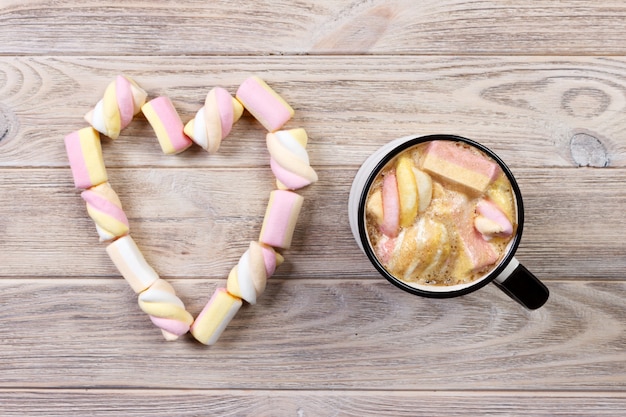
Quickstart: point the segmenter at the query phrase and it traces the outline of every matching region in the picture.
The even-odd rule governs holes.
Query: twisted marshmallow
[[[317,181],[317,175],[310,167],[306,150],[307,137],[304,129],[296,129],[268,136],[272,168],[277,178],[278,189],[271,193],[260,236],[260,242],[253,242],[230,273],[226,288],[218,288],[195,322],[170,284],[160,278],[145,259],[128,232],[129,226],[117,195],[108,183],[97,131],[115,140],[139,111],[143,110],[154,129],[165,153],[176,153],[185,150],[191,142],[184,133],[209,152],[215,152],[241,116],[245,107],[271,132],[275,132],[293,116],[294,110],[263,81],[252,76],[239,87],[236,100],[223,88],[215,88],[208,93],[204,106],[184,128],[169,98],[159,97],[146,104],[147,93],[130,79],[119,76],[107,88],[103,97],[84,118],[94,127],[66,136],[66,146],[76,186],[87,189],[82,195],[102,241],[111,241],[106,250],[118,270],[138,295],[139,306],[161,330],[166,340],[174,340],[189,331],[202,343],[213,345],[242,304],[242,298],[254,305],[258,296],[264,291],[267,279],[284,260],[272,247],[288,248],[302,203],[302,197],[290,191]]]
[[[488,200],[482,199],[476,204],[476,211],[477,215],[474,220],[474,227],[488,240],[494,237],[507,237],[512,235],[513,231],[513,225],[504,212],[494,203]]]
[[[286,130],[266,134],[266,143],[271,157],[270,162],[271,169],[277,179],[277,187],[281,189],[297,190],[317,181],[318,177],[316,173],[310,165],[308,154],[306,148],[308,138],[305,130],[301,128],[296,129]]]
[[[177,296],[173,288],[169,283],[162,279],[158,279],[156,282],[143,292],[139,294],[138,303],[141,309],[150,316],[151,321],[160,328],[165,339],[169,341],[175,340],[180,336],[188,332],[194,318],[186,310],[184,304]]]
[[[91,125],[98,131],[112,139],[116,139],[119,135],[121,130],[129,124],[135,114],[139,112],[147,97],[147,93],[135,83],[132,79],[119,75],[110,83],[106,89],[103,98],[97,102],[95,108],[87,113],[84,118]]]
[[[246,301],[251,304],[255,304],[257,299],[263,292],[265,288],[267,279],[275,272],[276,267],[280,265],[284,260],[282,256],[276,252],[271,247],[252,241],[249,247],[241,257],[237,265],[231,269],[227,282],[227,289],[229,293]]]
[[[82,192],[81,197],[85,200],[89,216],[94,220],[97,231],[100,237],[100,242],[109,241],[125,235],[129,232],[129,223],[124,211],[123,212],[121,201],[109,183],[105,182]]]
[[[139,307],[149,315],[153,323],[160,328],[166,340],[174,340],[179,336],[187,332],[193,319],[190,314],[186,311],[183,303],[176,295],[173,288],[166,281],[162,280],[154,269],[148,264],[140,250],[130,235],[126,235],[110,243],[105,250],[122,275],[138,296]]]
[[[207,95],[205,101],[204,106],[199,109],[194,119],[190,120],[184,127],[184,133],[196,143],[210,153],[217,152],[223,139],[227,137],[233,126],[241,117],[243,113],[243,106],[239,101],[232,97],[228,91],[220,87],[215,87]]]

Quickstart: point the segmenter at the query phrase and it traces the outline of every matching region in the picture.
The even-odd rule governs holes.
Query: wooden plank
[[[399,57],[395,56],[337,57],[265,57],[262,64],[254,57],[91,57],[0,57],[0,166],[68,166],[62,139],[69,132],[86,126],[81,116],[99,100],[106,85],[119,73],[126,73],[146,88],[151,96],[166,95],[172,98],[184,121],[190,120],[201,105],[208,90],[215,85],[222,85],[234,93],[238,85],[251,74],[260,74],[296,108],[296,116],[286,127],[305,127],[311,137],[309,152],[315,166],[357,166],[378,147],[395,138],[413,134],[454,133],[469,137],[493,148],[513,167],[626,166],[626,143],[622,137],[626,127],[625,92],[626,88],[626,62],[625,58],[555,57]],[[104,139],[105,158],[109,166],[264,166],[267,162],[263,129],[248,115],[244,116],[216,155],[209,155],[197,146],[179,156],[163,156],[150,126],[141,114],[116,142]]]
[[[0,415],[108,416],[112,415],[407,416],[519,415],[621,416],[626,408],[626,279],[626,238],[622,232],[626,169],[626,43],[626,4],[620,0],[470,1],[349,1],[283,2],[181,1],[162,3],[143,0],[62,2],[46,0],[4,0],[0,2],[0,342]],[[185,122],[195,115],[209,89],[217,84],[233,92],[248,75],[261,75],[296,108],[296,116],[287,127],[305,127],[310,135],[309,154],[321,181],[302,191],[306,201],[291,249],[256,306],[244,305],[217,345],[207,349],[188,336],[168,344],[137,305],[136,297],[108,259],[71,179],[61,138],[86,124],[81,117],[101,96],[106,85],[120,72],[135,78],[150,94],[170,96]],[[432,133],[459,133],[492,147],[513,168],[524,194],[527,221],[517,258],[547,283],[552,296],[544,308],[527,312],[491,284],[471,295],[445,301],[407,295],[382,279],[358,250],[347,223],[347,193],[358,166],[372,152],[394,137]],[[179,156],[163,157],[147,121],[140,114],[117,141],[103,140],[109,175],[130,217],[132,233],[154,268],[174,286],[192,314],[197,315],[251,240],[257,239],[269,191],[274,187],[261,127],[246,113],[216,156],[195,147]]]
[[[258,239],[269,192],[274,188],[272,172],[266,168],[232,169],[210,168],[172,168],[142,169],[108,169],[110,181],[119,194],[131,224],[131,231],[147,258],[160,273],[167,277],[216,278],[225,277],[244,251],[249,241]],[[622,279],[626,264],[626,238],[621,227],[626,194],[623,184],[626,173],[621,169],[518,169],[514,170],[524,194],[525,222],[518,258],[542,278]],[[0,169],[0,232],[3,242],[0,254],[0,277],[117,277],[118,273],[104,251],[105,245],[98,243],[93,223],[88,217],[78,191],[74,189],[69,169]],[[355,243],[348,222],[348,194],[356,169],[329,169],[318,169],[320,181],[301,192],[305,199],[291,249],[284,251],[287,261],[277,272],[278,276],[331,278],[354,277],[380,278]]]
[[[38,390],[0,391],[0,401],[3,405],[3,413],[5,417],[45,415],[50,417],[89,416],[99,417],[119,415],[122,410],[125,416],[192,416],[203,415],[236,416],[246,415],[263,416],[364,416],[368,415],[401,417],[406,416],[414,417],[440,415],[453,417],[471,415],[530,415],[538,417],[549,417],[565,412],[570,416],[619,416],[626,407],[626,399],[623,393],[615,392],[590,393],[552,392],[454,392],[410,391],[400,392],[378,391],[277,391],[273,390],[251,391],[224,390],[216,391],[188,390],[64,390],[46,391]]]
[[[252,1],[242,2],[219,1],[203,2],[181,1],[163,4],[140,0],[117,2],[86,1],[69,5],[40,0],[4,0],[0,12],[0,53],[13,55],[36,54],[204,55],[211,54],[327,54],[331,53],[368,54],[512,54],[563,55],[580,54],[623,55],[626,50],[622,40],[626,35],[623,21],[626,17],[626,8],[623,2],[616,0],[595,1],[589,0],[543,0],[540,6],[512,0],[502,1],[460,2],[456,0],[431,1],[417,6],[410,0],[361,2],[326,0],[311,2]]]
[[[0,387],[7,389],[128,389],[291,389],[307,391],[328,390],[405,390],[490,392],[499,390],[566,391],[606,391],[623,392],[626,388],[626,331],[623,324],[626,283],[599,281],[551,281],[551,299],[542,309],[527,312],[492,285],[459,299],[428,299],[407,294],[384,282],[363,280],[273,279],[256,306],[244,305],[216,345],[208,348],[187,337],[168,344],[136,305],[136,297],[122,280],[4,280],[0,281],[3,307],[0,316],[4,328],[0,361]],[[223,285],[223,280],[171,280],[192,315],[198,314],[215,286]]]

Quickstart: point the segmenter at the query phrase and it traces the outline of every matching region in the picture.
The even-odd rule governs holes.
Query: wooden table
[[[626,246],[624,214],[626,199],[626,3],[616,0],[468,1],[191,1],[155,2],[143,0],[70,2],[2,0],[0,11],[0,414],[4,416],[242,416],[448,416],[517,415],[618,416],[626,411]],[[120,72],[134,78],[151,96],[168,95],[185,121],[191,119],[213,85],[233,91],[248,75],[260,75],[292,104],[297,112],[289,127],[304,127],[310,135],[309,154],[321,180],[301,192],[305,201],[292,246],[257,306],[244,305],[216,345],[206,348],[189,336],[167,343],[137,305],[136,297],[110,261],[73,183],[63,144],[63,136],[86,125],[81,116],[99,100],[107,84]],[[348,225],[347,200],[352,179],[363,160],[381,145],[399,136],[454,132],[492,147],[510,165],[523,191],[527,220],[517,258],[547,283],[552,295],[545,307],[530,313],[491,285],[465,297],[443,300],[416,297],[396,289],[377,274],[356,246]],[[257,239],[272,181],[262,128],[246,113],[215,156],[195,147],[177,156],[164,156],[146,119],[139,115],[116,141],[102,139],[109,177],[123,202],[135,238],[149,263],[174,286],[192,314],[198,314],[215,288],[221,286],[250,241]]]

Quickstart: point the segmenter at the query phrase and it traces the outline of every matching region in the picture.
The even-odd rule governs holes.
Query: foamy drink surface
[[[389,161],[377,176],[369,190],[366,202],[366,225],[369,242],[380,262],[391,275],[408,284],[446,286],[469,283],[483,277],[496,267],[503,258],[517,229],[516,203],[511,184],[497,162],[477,148],[463,142],[435,140],[410,147]]]

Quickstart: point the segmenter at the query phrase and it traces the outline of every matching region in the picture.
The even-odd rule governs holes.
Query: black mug
[[[374,152],[362,165],[356,175],[352,185],[349,201],[349,217],[351,229],[359,247],[363,250],[373,265],[389,282],[410,293],[422,296],[444,298],[459,296],[475,291],[492,282],[513,299],[525,307],[532,310],[541,307],[549,298],[549,291],[546,286],[517,260],[514,256],[521,239],[524,221],[524,212],[522,198],[518,184],[507,165],[490,149],[472,140],[454,135],[439,134],[426,136],[408,136],[391,141]],[[376,254],[370,242],[366,221],[366,203],[371,188],[381,171],[402,152],[418,145],[434,141],[444,141],[461,142],[465,145],[473,147],[496,162],[510,183],[514,201],[516,228],[501,258],[489,271],[469,282],[452,285],[439,285],[419,284],[399,279],[386,268]]]

